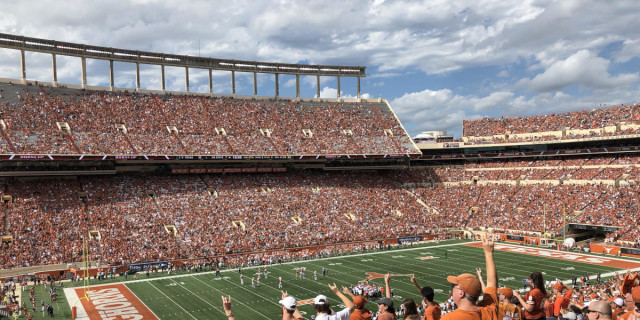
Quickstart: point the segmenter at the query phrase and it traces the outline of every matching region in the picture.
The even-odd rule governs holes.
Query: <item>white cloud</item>
[[[336,98],[337,96],[337,88],[323,87],[320,92],[320,98]]]
[[[537,75],[532,79],[526,78],[520,80],[518,85],[537,92],[558,91],[568,86],[576,84],[593,89],[612,88],[627,85],[638,80],[638,74],[621,74],[617,76],[612,76],[608,72],[610,61],[600,57],[587,50],[580,50],[566,59],[551,64],[544,72]]]
[[[362,65],[376,68],[383,73],[395,74],[408,70],[420,70],[434,75],[476,66],[502,65],[532,59],[552,63],[580,50],[596,51],[612,43],[624,41],[624,47],[618,54],[618,61],[626,61],[640,53],[635,24],[640,8],[634,0],[620,0],[611,3],[593,0],[542,1],[538,0],[422,1],[405,0],[387,1],[259,1],[237,0],[232,7],[221,1],[134,1],[114,0],[104,4],[61,0],[27,7],[18,1],[3,3],[3,18],[0,22],[0,30],[23,35],[114,47],[225,58],[298,63]]]
[[[327,87],[323,87],[320,92],[320,97],[323,98],[337,98],[337,89],[335,88]],[[345,99],[356,99],[357,97],[358,96],[354,95],[345,94],[342,90],[340,98]],[[361,99],[368,99],[375,98],[369,93],[367,93],[361,92]]]
[[[505,91],[499,91],[483,96],[455,94],[452,89],[431,90],[427,89],[419,92],[408,93],[398,98],[391,100],[390,104],[411,136],[426,130],[445,130],[457,137],[461,136],[463,119],[477,119],[487,116],[491,117],[533,115],[565,112],[624,104],[635,103],[638,95],[640,95],[640,87],[633,90],[619,89],[595,91],[592,95],[577,97],[561,92],[551,93],[547,92],[528,97]]]
[[[622,47],[619,51],[615,53],[614,57],[616,62],[627,62],[633,58],[640,57],[640,39],[626,39],[623,43]]]

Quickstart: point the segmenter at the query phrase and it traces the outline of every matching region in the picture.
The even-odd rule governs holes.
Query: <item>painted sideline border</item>
[[[82,299],[80,304],[77,303],[79,295],[83,295],[84,288],[65,288],[64,290],[71,307],[73,307],[72,301],[76,304],[77,310],[77,319],[102,319],[106,320],[115,319],[128,319],[132,320],[151,319],[158,320],[159,318],[134,294],[121,282],[116,284],[111,284],[89,289],[88,294],[91,300]]]
[[[563,251],[515,245],[500,243],[495,243],[494,249],[496,250],[530,255],[549,258],[597,265],[625,269],[633,269],[640,268],[640,262],[611,257],[600,257],[592,255]],[[465,246],[482,247],[482,243],[478,242],[466,243]]]

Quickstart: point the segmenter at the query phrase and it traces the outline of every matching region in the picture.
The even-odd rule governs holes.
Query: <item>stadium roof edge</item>
[[[0,47],[4,48],[61,55],[74,56],[96,59],[137,63],[209,69],[231,71],[282,74],[351,77],[366,77],[365,66],[314,65],[250,61],[189,56],[113,48],[72,43],[0,33]]]

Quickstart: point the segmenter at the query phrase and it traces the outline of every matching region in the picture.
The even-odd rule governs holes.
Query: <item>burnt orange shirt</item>
[[[557,296],[555,299],[553,312],[555,317],[558,317],[560,314],[560,310],[568,307],[572,294],[573,294],[571,290],[569,290],[564,294],[566,295]]]
[[[506,317],[508,317],[512,319],[513,320],[517,320],[521,319],[521,312],[518,306],[512,304],[508,304],[500,302],[498,305],[498,320],[502,320]]]
[[[370,320],[372,319],[372,315],[370,311],[368,309],[364,308],[362,309],[354,309],[350,316],[350,320]]]
[[[545,295],[539,289],[535,288],[528,292],[524,297],[525,302],[530,305],[533,305],[533,309],[530,313],[525,309],[524,311],[526,319],[536,319],[540,318],[545,317],[543,306],[544,298],[545,300]]]
[[[621,320],[626,320],[630,317],[629,316],[633,314],[633,311],[628,311],[623,314],[617,317],[619,318],[616,319]]]
[[[441,317],[442,320],[503,320],[498,318],[497,299],[497,295],[496,288],[492,287],[487,287],[485,291],[482,303],[478,306],[478,310],[474,311],[468,311],[460,309],[456,309],[455,311],[447,313]]]
[[[440,306],[436,304],[437,305],[427,307],[425,311],[423,320],[440,320],[442,312]]]

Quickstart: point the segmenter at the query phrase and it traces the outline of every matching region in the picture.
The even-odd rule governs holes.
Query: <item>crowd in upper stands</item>
[[[8,86],[9,90],[17,90],[13,96],[5,95],[0,101],[0,119],[5,121],[0,153],[40,154],[181,155],[260,155],[345,154],[401,154],[418,152],[392,111],[384,103],[344,103],[277,101],[214,98],[202,96],[170,95],[163,96],[140,94],[78,91],[69,89],[28,86]],[[58,123],[66,123],[68,128],[59,129]]]
[[[494,143],[542,141],[623,135],[640,133],[640,129],[630,126],[607,131],[603,127],[617,126],[623,122],[627,124],[640,124],[640,104],[634,104],[563,113],[516,117],[485,118],[476,120],[464,120],[463,125],[463,137],[476,137],[466,142],[471,144],[476,143],[490,142]],[[550,132],[560,132],[569,127],[569,132],[559,136]],[[590,130],[587,132],[578,132],[574,133],[570,130]],[[514,136],[514,134],[532,134],[523,136]]]

